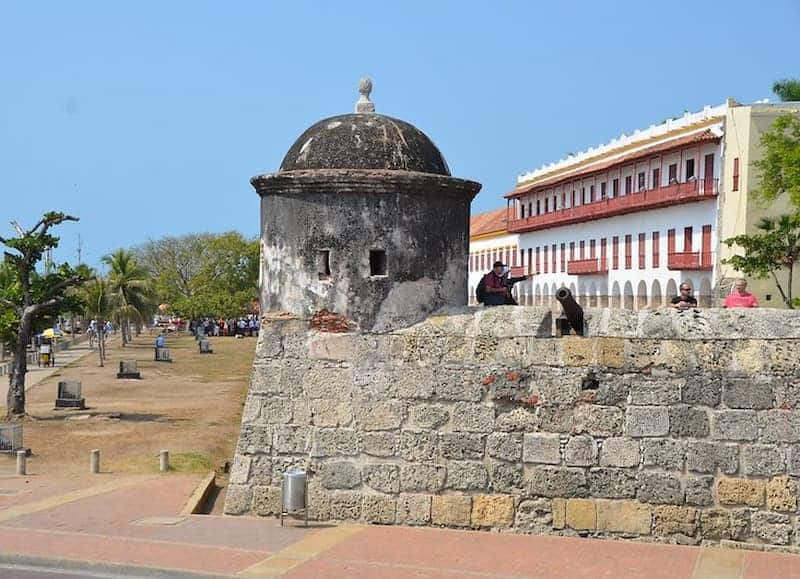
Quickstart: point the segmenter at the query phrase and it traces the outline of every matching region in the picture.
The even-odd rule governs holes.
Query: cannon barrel
[[[555,296],[562,308],[563,315],[577,335],[584,335],[584,313],[582,308],[574,298],[569,289],[565,287],[561,287],[556,292]]]

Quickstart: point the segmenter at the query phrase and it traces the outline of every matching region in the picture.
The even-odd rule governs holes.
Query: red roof
[[[495,210],[486,212],[471,216],[470,223],[470,237],[499,232],[507,232],[507,208],[502,208]]]
[[[583,175],[587,176],[614,167],[626,164],[643,157],[648,157],[658,153],[662,153],[683,147],[688,145],[714,141],[718,141],[722,138],[709,130],[673,140],[661,143],[612,159],[601,162],[580,166],[568,171],[543,180],[521,186],[505,195],[508,198],[514,198],[528,193],[533,190],[562,183]]]

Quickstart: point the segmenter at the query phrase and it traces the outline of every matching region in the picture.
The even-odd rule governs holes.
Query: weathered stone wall
[[[787,546],[800,545],[797,482],[800,471],[800,312],[726,310],[629,312],[616,310],[588,310],[588,337],[552,338],[552,317],[547,309],[528,307],[448,310],[408,329],[386,334],[323,334],[309,331],[302,320],[276,320],[263,326],[225,506],[227,514],[271,515],[278,512],[281,475],[291,466],[310,470],[310,512],[313,519],[512,530],[522,532],[634,537],[681,543],[726,542]],[[582,381],[591,367],[600,383],[596,390],[582,390]]]

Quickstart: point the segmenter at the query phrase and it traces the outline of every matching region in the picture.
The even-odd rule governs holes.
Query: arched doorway
[[[613,284],[611,294],[611,308],[621,308],[621,293],[619,284],[616,280]]]
[[[542,305],[541,298],[541,289],[539,284],[536,284],[534,291],[534,304],[538,306]]]
[[[664,298],[666,303],[670,303],[672,299],[678,295],[677,285],[674,279],[670,279],[667,283]]]
[[[597,307],[597,290],[596,286],[593,281],[589,286],[589,298],[588,302],[590,307]]]
[[[661,286],[659,280],[654,280],[652,285],[651,294],[651,304],[653,308],[658,308],[664,306],[663,299],[661,290]]]
[[[647,292],[647,286],[645,281],[641,280],[638,284],[637,288],[636,301],[636,309],[646,309],[648,305]]]
[[[627,281],[624,286],[623,295],[623,307],[626,309],[634,309],[634,299],[633,288],[631,282]]]

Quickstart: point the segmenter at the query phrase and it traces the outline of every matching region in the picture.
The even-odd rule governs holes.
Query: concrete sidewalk
[[[277,520],[180,514],[187,499],[202,477],[198,475],[88,475],[70,478],[32,477],[0,477],[0,570],[42,564],[42,557],[59,569],[74,567],[105,570],[113,575],[174,576],[184,572],[216,576],[356,577],[373,578],[442,577],[491,577],[736,578],[800,577],[800,555],[547,536],[532,536],[422,528],[314,524],[307,529],[292,521],[282,529]]]

